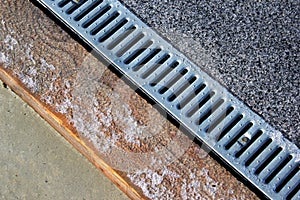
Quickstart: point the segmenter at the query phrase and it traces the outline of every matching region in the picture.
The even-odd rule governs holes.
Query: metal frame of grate
[[[196,137],[203,142],[231,167],[245,178],[270,199],[300,199],[300,167],[300,151],[294,144],[284,138],[281,133],[270,126],[259,116],[252,111],[217,82],[203,71],[151,29],[117,0],[85,0],[76,2],[69,0],[36,0],[51,12],[96,51],[111,63],[134,84],[158,104]]]

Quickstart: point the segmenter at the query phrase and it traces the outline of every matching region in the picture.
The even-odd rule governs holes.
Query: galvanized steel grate
[[[119,2],[115,0],[85,0],[81,1],[61,0],[37,0],[99,53],[107,59],[131,81],[154,100],[193,134],[207,145],[218,155],[268,197],[274,199],[300,199],[300,151],[295,145],[282,137],[281,133],[275,130],[256,114],[231,94],[222,86],[195,65],[152,30]]]

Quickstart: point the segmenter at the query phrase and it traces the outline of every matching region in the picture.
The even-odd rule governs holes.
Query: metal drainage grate
[[[108,60],[134,83],[190,131],[195,136],[206,144],[218,155],[268,197],[274,199],[300,199],[300,172],[299,168],[300,156],[299,149],[293,144],[282,137],[281,133],[275,130],[262,119],[231,94],[222,86],[201,70],[146,25],[117,0],[85,0],[76,2],[69,0],[38,0],[42,5],[55,14],[57,18],[63,22],[86,42]]]

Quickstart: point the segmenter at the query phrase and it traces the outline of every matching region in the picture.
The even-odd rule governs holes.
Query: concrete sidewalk
[[[100,200],[112,199],[117,200],[129,198],[124,194],[112,183],[84,157],[77,151],[30,107],[9,89],[4,87],[3,83],[0,80],[0,181],[0,199],[72,199],[77,200],[81,199],[91,200],[95,199]]]

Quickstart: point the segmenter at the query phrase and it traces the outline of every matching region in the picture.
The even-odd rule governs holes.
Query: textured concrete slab
[[[98,170],[84,157],[77,151],[30,107],[17,96],[9,88],[4,88],[0,80],[0,181],[0,199],[52,199],[96,200],[101,199],[106,200],[115,199],[122,200],[129,198],[123,193],[107,178]]]

